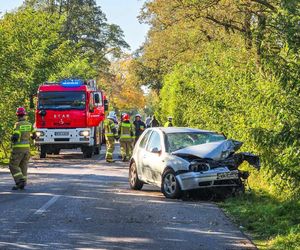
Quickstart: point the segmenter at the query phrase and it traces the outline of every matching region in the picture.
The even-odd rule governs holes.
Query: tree
[[[145,99],[144,94],[134,75],[131,69],[133,65],[133,61],[132,57],[128,55],[124,55],[124,57],[112,63],[110,73],[106,78],[102,77],[101,81],[105,90],[108,95],[111,104],[114,109],[125,111],[130,113],[134,110],[143,109],[145,105]]]

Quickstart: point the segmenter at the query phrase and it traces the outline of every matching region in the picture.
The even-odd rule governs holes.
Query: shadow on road
[[[3,208],[0,213],[14,215],[10,211],[16,200],[22,199],[28,202],[28,208],[36,200],[42,199],[44,204],[54,196],[59,196],[56,202],[42,214],[35,214],[37,207],[28,212],[28,216],[19,219],[11,229],[11,219],[6,216],[1,216],[0,237],[0,248],[5,249],[177,249],[255,249],[249,242],[226,218],[216,205],[206,202],[198,198],[198,194],[186,196],[185,200],[171,200],[165,199],[158,188],[147,185],[140,191],[130,190],[127,177],[128,165],[121,162],[107,164],[95,158],[82,160],[81,155],[74,154],[70,156],[64,154],[60,156],[51,156],[44,160],[36,159],[31,163],[29,187],[25,192],[15,192],[7,191],[7,182],[0,182],[0,203]],[[4,178],[11,178],[6,174]],[[25,210],[27,205],[23,202]]]

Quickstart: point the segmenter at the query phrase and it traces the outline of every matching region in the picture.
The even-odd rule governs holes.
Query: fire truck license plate
[[[238,178],[238,173],[236,172],[228,172],[224,173],[218,173],[217,175],[217,179],[231,179]]]
[[[69,134],[69,132],[55,132],[55,136],[68,136]]]

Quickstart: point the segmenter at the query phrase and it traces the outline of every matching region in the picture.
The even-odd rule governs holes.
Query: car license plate
[[[238,173],[236,172],[227,172],[223,173],[218,173],[217,175],[217,179],[231,179],[238,178]]]
[[[55,136],[68,136],[69,134],[69,132],[55,132]]]

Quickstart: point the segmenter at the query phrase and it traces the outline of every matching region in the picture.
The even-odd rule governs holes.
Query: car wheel
[[[143,182],[139,180],[137,170],[136,164],[137,163],[133,162],[130,164],[129,171],[129,178],[130,188],[136,190],[141,190],[143,186]]]
[[[173,199],[180,198],[182,194],[182,192],[179,184],[176,178],[174,170],[170,169],[168,169],[163,173],[162,178],[161,190],[165,197],[168,198]]]

